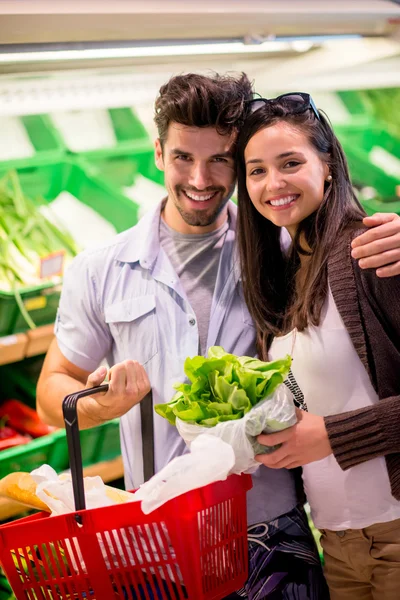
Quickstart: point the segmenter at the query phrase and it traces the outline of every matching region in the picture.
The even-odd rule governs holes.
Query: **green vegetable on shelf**
[[[252,357],[242,356],[237,356],[225,352],[222,347],[214,346],[209,349],[208,358],[201,356],[186,359],[184,367],[185,374],[191,383],[180,383],[174,386],[177,391],[169,403],[155,405],[155,412],[168,420],[171,424],[175,424],[176,417],[186,422],[200,424],[208,427],[212,427],[221,422],[240,419],[262,400],[273,393],[278,386],[283,383],[287,376],[291,365],[291,359],[289,355],[282,359],[271,362],[264,362]]]
[[[34,328],[34,324],[22,301],[20,292],[23,288],[43,284],[43,279],[40,272],[41,261],[59,252],[64,253],[68,257],[74,257],[79,250],[71,236],[48,220],[39,210],[40,200],[34,202],[23,193],[16,171],[9,171],[0,181],[0,291],[13,291],[17,303],[29,327]]]

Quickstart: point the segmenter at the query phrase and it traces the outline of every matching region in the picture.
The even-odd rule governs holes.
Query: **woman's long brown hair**
[[[327,262],[330,253],[342,230],[366,216],[355,195],[350,180],[346,157],[326,117],[320,112],[321,121],[309,110],[300,114],[289,114],[285,108],[275,104],[262,107],[247,118],[238,138],[237,147],[238,171],[238,242],[241,265],[244,297],[257,329],[257,344],[260,357],[267,360],[268,349],[273,337],[286,333],[295,327],[300,331],[305,329],[309,323],[319,325],[321,310],[328,291]],[[332,182],[326,184],[324,198],[317,211],[301,222],[289,250],[281,248],[281,229],[265,218],[254,208],[246,188],[246,174],[244,151],[251,138],[259,131],[282,121],[286,122],[305,135],[321,158],[329,164]],[[308,259],[301,268],[302,272],[301,284],[295,280],[300,267],[300,254],[309,254]]]

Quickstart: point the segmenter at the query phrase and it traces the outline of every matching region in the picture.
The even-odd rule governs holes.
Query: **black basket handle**
[[[62,407],[65,425],[68,448],[75,506],[75,511],[83,510],[86,508],[85,501],[83,475],[82,457],[77,412],[78,399],[108,390],[108,384],[102,384],[102,385],[83,390],[69,395],[64,398]],[[76,516],[77,521],[81,523],[79,515]]]

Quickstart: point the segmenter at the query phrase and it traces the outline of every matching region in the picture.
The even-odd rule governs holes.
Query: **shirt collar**
[[[122,247],[116,257],[117,261],[130,263],[139,262],[145,268],[151,269],[155,262],[159,253],[160,248],[159,231],[159,225],[161,212],[165,199],[159,203],[155,209],[146,213],[138,223],[130,230],[128,238],[126,242]],[[230,221],[230,230],[236,231],[237,211],[237,207],[233,202],[228,201],[228,213]]]
[[[162,206],[164,201],[161,201],[156,208],[145,214],[136,225],[129,231],[129,235],[126,242],[122,247],[116,257],[117,261],[130,263],[139,262],[146,268],[150,268],[157,257],[160,248],[159,235],[159,223]]]

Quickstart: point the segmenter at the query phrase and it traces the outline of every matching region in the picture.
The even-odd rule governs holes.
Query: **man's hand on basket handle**
[[[95,394],[91,397],[82,398],[79,402],[80,406],[80,411],[89,418],[94,420],[105,421],[120,417],[126,413],[143,399],[151,389],[149,380],[143,366],[135,360],[127,360],[114,366],[109,370],[107,383],[110,386],[107,392]],[[88,376],[86,388],[98,386],[105,382],[107,371],[106,367],[102,366]]]

